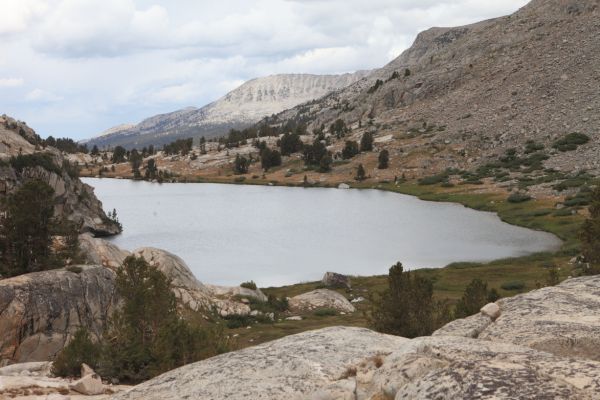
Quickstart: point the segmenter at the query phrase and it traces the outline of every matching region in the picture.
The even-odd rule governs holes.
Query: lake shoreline
[[[480,187],[473,188],[466,185],[450,190],[433,186],[423,186],[408,182],[399,184],[387,183],[360,183],[353,182],[349,183],[351,189],[366,190],[378,190],[411,196],[426,201],[444,203],[459,204],[469,209],[494,213],[503,221],[511,225],[551,234],[562,242],[553,251],[543,252],[549,256],[563,257],[565,245],[574,239],[560,230],[552,229],[548,226],[533,225],[527,220],[522,219],[512,213],[497,207],[501,202],[501,193],[477,193],[473,192]],[[233,180],[219,179],[204,179],[193,181],[186,179],[176,182],[164,182],[165,184],[174,183],[201,183],[235,185],[258,186],[313,188],[331,189],[336,188],[338,184],[332,185],[305,185],[282,182],[251,180],[247,179],[243,182],[237,182]],[[529,204],[522,204],[518,207],[532,210],[541,208],[545,205],[536,205],[536,201],[530,201]],[[102,177],[101,179],[110,179],[134,181],[143,181],[126,178]],[[488,264],[495,261],[487,261],[485,262],[470,262],[474,264]],[[416,271],[427,270],[431,268],[424,267],[412,269]],[[436,269],[444,269],[458,263],[452,263]],[[514,257],[515,261],[532,256],[528,255],[520,257]],[[378,275],[365,275],[361,277],[380,276]],[[481,206],[483,201],[485,207]]]

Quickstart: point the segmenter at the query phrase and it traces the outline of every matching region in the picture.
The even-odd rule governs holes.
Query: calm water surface
[[[456,261],[485,261],[555,249],[561,241],[547,233],[533,231],[503,223],[495,214],[474,211],[457,204],[428,202],[409,196],[374,190],[307,189],[299,188],[210,184],[157,184],[124,180],[86,178],[85,182],[91,185],[107,211],[115,208],[124,227],[124,233],[111,239],[118,246],[130,250],[142,247],[158,247],[176,254],[185,260],[199,280],[212,284],[235,285],[252,279],[260,286],[282,285],[320,279],[326,270],[355,275],[385,274],[391,265],[400,260],[407,268],[440,267]]]

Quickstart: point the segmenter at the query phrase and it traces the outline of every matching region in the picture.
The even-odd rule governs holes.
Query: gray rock
[[[81,273],[74,273],[63,270],[56,270],[32,273],[7,279],[0,280],[0,364],[8,362],[44,361],[53,359],[56,354],[82,325],[87,327],[91,334],[97,336],[103,332],[107,321],[118,303],[115,294],[115,273],[109,269],[98,266],[81,266]]]
[[[90,366],[85,363],[82,363],[80,370],[80,377],[82,377],[82,378],[88,375],[96,375],[96,373]]]
[[[79,236],[79,246],[88,263],[96,265],[101,265],[115,270],[121,266],[126,257],[132,254],[103,239],[94,238],[91,234],[87,233]]]
[[[0,376],[21,376],[25,375],[29,376],[50,377],[51,375],[52,362],[44,361],[39,362],[29,362],[9,365],[2,368],[0,368]]]
[[[90,374],[85,376],[78,380],[72,383],[69,387],[70,389],[85,395],[89,395],[89,396],[102,394],[105,390],[101,380],[98,376],[94,374]]]
[[[495,320],[500,316],[501,312],[500,307],[495,303],[490,303],[482,307],[480,311],[483,315],[487,316],[493,320]]]
[[[265,399],[274,400],[305,399],[317,391],[337,382],[349,366],[354,364],[366,357],[389,351],[408,340],[403,338],[379,334],[366,329],[336,327],[289,336],[279,340],[223,355],[176,369],[135,387],[127,392],[116,396],[115,399],[173,400],[185,398],[196,399],[225,399],[232,400]],[[353,385],[345,384],[335,387],[336,393],[344,392],[344,396],[352,393]]]
[[[328,287],[337,288],[345,288],[350,289],[351,287],[350,278],[347,276],[333,272],[326,272],[322,279],[322,284]]]
[[[517,345],[451,336],[424,337],[410,340],[376,333],[365,329],[335,327],[294,335],[269,343],[216,357],[174,370],[135,387],[115,399],[165,399],[198,398],[235,400],[240,399],[282,399],[356,399],[360,400],[393,399],[427,400],[432,399],[597,399],[600,392],[600,362],[558,356]]]
[[[355,308],[345,297],[337,292],[327,289],[319,289],[293,297],[289,301],[290,310],[295,311],[302,311],[313,310],[319,308],[331,308],[339,311],[348,312],[354,312]]]
[[[600,288],[600,276],[570,279],[556,286],[541,289],[509,298],[500,299],[497,303],[503,312],[492,324],[490,319],[479,314],[465,319],[455,321],[438,330],[434,335],[453,335],[477,338],[492,341],[507,342],[525,346],[559,355],[581,357],[600,361]]]

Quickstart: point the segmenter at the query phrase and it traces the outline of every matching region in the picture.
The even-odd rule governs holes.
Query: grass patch
[[[335,316],[339,313],[334,309],[330,308],[320,308],[322,309],[317,309],[314,313],[315,316],[322,317]]]
[[[501,287],[503,290],[510,291],[519,291],[523,290],[526,286],[524,282],[520,281],[510,281],[512,282],[507,282],[502,284]]]

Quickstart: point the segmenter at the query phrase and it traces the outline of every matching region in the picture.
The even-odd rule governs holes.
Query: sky
[[[526,4],[526,0],[180,0],[0,0],[0,112],[25,121],[42,136],[69,137],[77,140],[92,137],[113,126],[124,123],[136,123],[150,116],[190,106],[200,107],[215,100],[249,79],[280,73],[333,74],[380,67],[395,58],[412,43],[418,32],[433,26],[457,26],[511,13]]]

